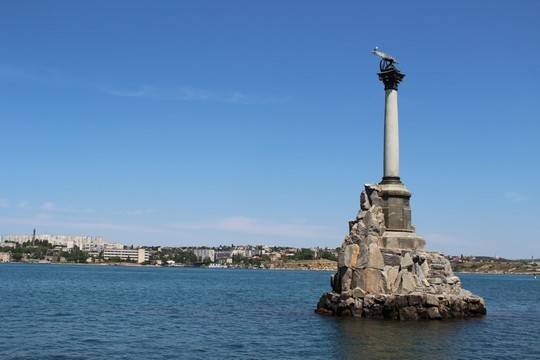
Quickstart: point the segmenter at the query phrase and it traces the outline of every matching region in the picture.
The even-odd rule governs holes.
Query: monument
[[[320,314],[385,319],[383,318],[405,320],[463,318],[484,315],[486,311],[484,300],[461,287],[460,279],[453,272],[449,261],[441,253],[425,250],[425,240],[416,234],[416,228],[411,224],[410,192],[400,179],[399,168],[398,86],[405,76],[396,66],[396,59],[376,48],[372,52],[380,58],[379,80],[383,82],[385,93],[384,140],[384,160],[382,181],[377,184],[366,184],[360,196],[360,210],[355,219],[349,222],[349,233],[344,239],[339,253],[337,273],[331,277],[331,291],[322,295],[315,311]]]

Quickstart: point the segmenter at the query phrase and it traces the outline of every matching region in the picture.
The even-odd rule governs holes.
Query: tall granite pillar
[[[384,167],[383,178],[390,180],[392,179],[399,180],[399,136],[398,113],[398,104],[397,79],[398,73],[402,77],[404,76],[397,72],[393,75],[397,77],[393,81],[389,80],[387,75],[381,79],[385,84],[385,108],[384,141]]]
[[[393,63],[382,65],[378,77],[384,83],[385,95],[384,155],[384,163],[383,178],[380,184],[383,202],[382,207],[384,213],[386,228],[383,238],[383,245],[388,248],[418,249],[423,247],[425,243],[423,239],[416,235],[414,228],[411,223],[410,192],[401,181],[399,170],[399,135],[398,112],[398,85],[403,79],[405,75],[396,68]]]

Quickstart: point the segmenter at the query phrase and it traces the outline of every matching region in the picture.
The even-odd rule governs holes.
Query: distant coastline
[[[204,265],[177,264],[172,266],[164,266],[148,264],[141,264],[129,262],[110,263],[84,263],[50,262],[4,262],[0,264],[20,264],[43,265],[78,265],[101,266],[138,267],[167,268],[171,267],[192,268],[221,269],[241,269],[264,270],[289,271],[295,271],[299,270],[306,271],[322,271],[335,272],[337,269],[337,262],[329,260],[303,260],[299,261],[285,261],[267,266],[253,267],[255,266],[224,266],[213,268],[212,266]],[[536,266],[536,263],[530,263],[520,260],[511,261],[505,260],[498,262],[492,262],[488,263],[479,261],[478,262],[452,263],[452,267],[456,273],[470,274],[509,275],[540,275],[540,268]]]

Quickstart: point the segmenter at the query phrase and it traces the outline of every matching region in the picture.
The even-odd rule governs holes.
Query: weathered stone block
[[[362,317],[363,313],[363,300],[361,299],[356,299],[354,305],[351,310],[354,317]]]
[[[341,281],[341,292],[346,292],[351,288],[352,276],[352,269],[350,268],[346,268],[346,269],[342,276]]]
[[[428,264],[427,261],[424,261],[421,265],[421,269],[423,273],[426,278],[430,276],[430,269]]]
[[[387,289],[389,293],[394,293],[397,289],[399,286],[398,276],[399,274],[399,268],[394,266],[393,267],[387,266],[385,266],[386,278]]]
[[[401,275],[401,279],[400,292],[407,293],[409,293],[415,290],[418,285],[415,275],[410,272],[405,270],[400,271]]]
[[[429,318],[430,319],[434,320],[438,320],[442,319],[442,317],[439,311],[438,307],[429,307],[431,308],[427,308],[427,314]]]
[[[356,287],[352,290],[352,296],[355,298],[363,298],[366,294],[366,293],[362,288]]]
[[[359,287],[368,293],[374,294],[379,293],[385,293],[383,277],[380,270],[371,268],[366,268],[361,271],[360,282]]]
[[[416,308],[417,307],[410,306],[402,308],[399,311],[399,316],[400,320],[417,320],[419,319],[418,312]]]
[[[423,297],[424,296],[420,293],[412,293],[408,295],[408,304],[411,306],[421,306],[424,300]]]
[[[342,265],[350,268],[355,267],[356,267],[358,256],[360,249],[359,245],[356,244],[346,245],[344,252],[344,260],[343,258],[344,264]]]
[[[425,305],[428,307],[435,306],[435,307],[439,306],[439,301],[437,297],[437,296],[430,294],[426,294],[425,297]]]
[[[368,260],[367,267],[382,270],[384,267],[384,260],[378,245],[373,243],[369,245],[368,250]]]
[[[384,261],[384,264],[390,266],[400,266],[401,262],[401,256],[395,253],[387,252],[382,249],[381,250]]]
[[[338,268],[345,266],[345,258],[344,249],[340,249],[338,253]]]
[[[413,266],[413,264],[414,264],[411,256],[410,253],[405,253],[401,258],[400,265],[402,269],[405,269]]]

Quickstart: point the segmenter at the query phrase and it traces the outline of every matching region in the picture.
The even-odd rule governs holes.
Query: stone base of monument
[[[351,294],[340,294],[332,292],[324,294],[319,301],[316,312],[325,315],[348,316],[360,317],[372,319],[417,320],[423,319],[434,320],[475,317],[485,315],[486,311],[483,299],[470,293],[453,295],[446,294],[436,295],[418,292],[413,292],[409,294],[365,294],[359,289],[354,289]]]
[[[332,291],[322,295],[317,306],[316,313],[340,316],[352,316],[381,319],[385,318],[402,320],[415,319],[435,319],[464,318],[484,315],[486,311],[484,300],[461,287],[461,281],[453,272],[449,261],[441,253],[423,250],[425,241],[412,231],[399,232],[387,231],[385,225],[384,201],[379,185],[367,185],[361,197],[361,210],[354,221],[349,222],[350,231],[343,242],[339,255],[337,273],[331,277]]]

